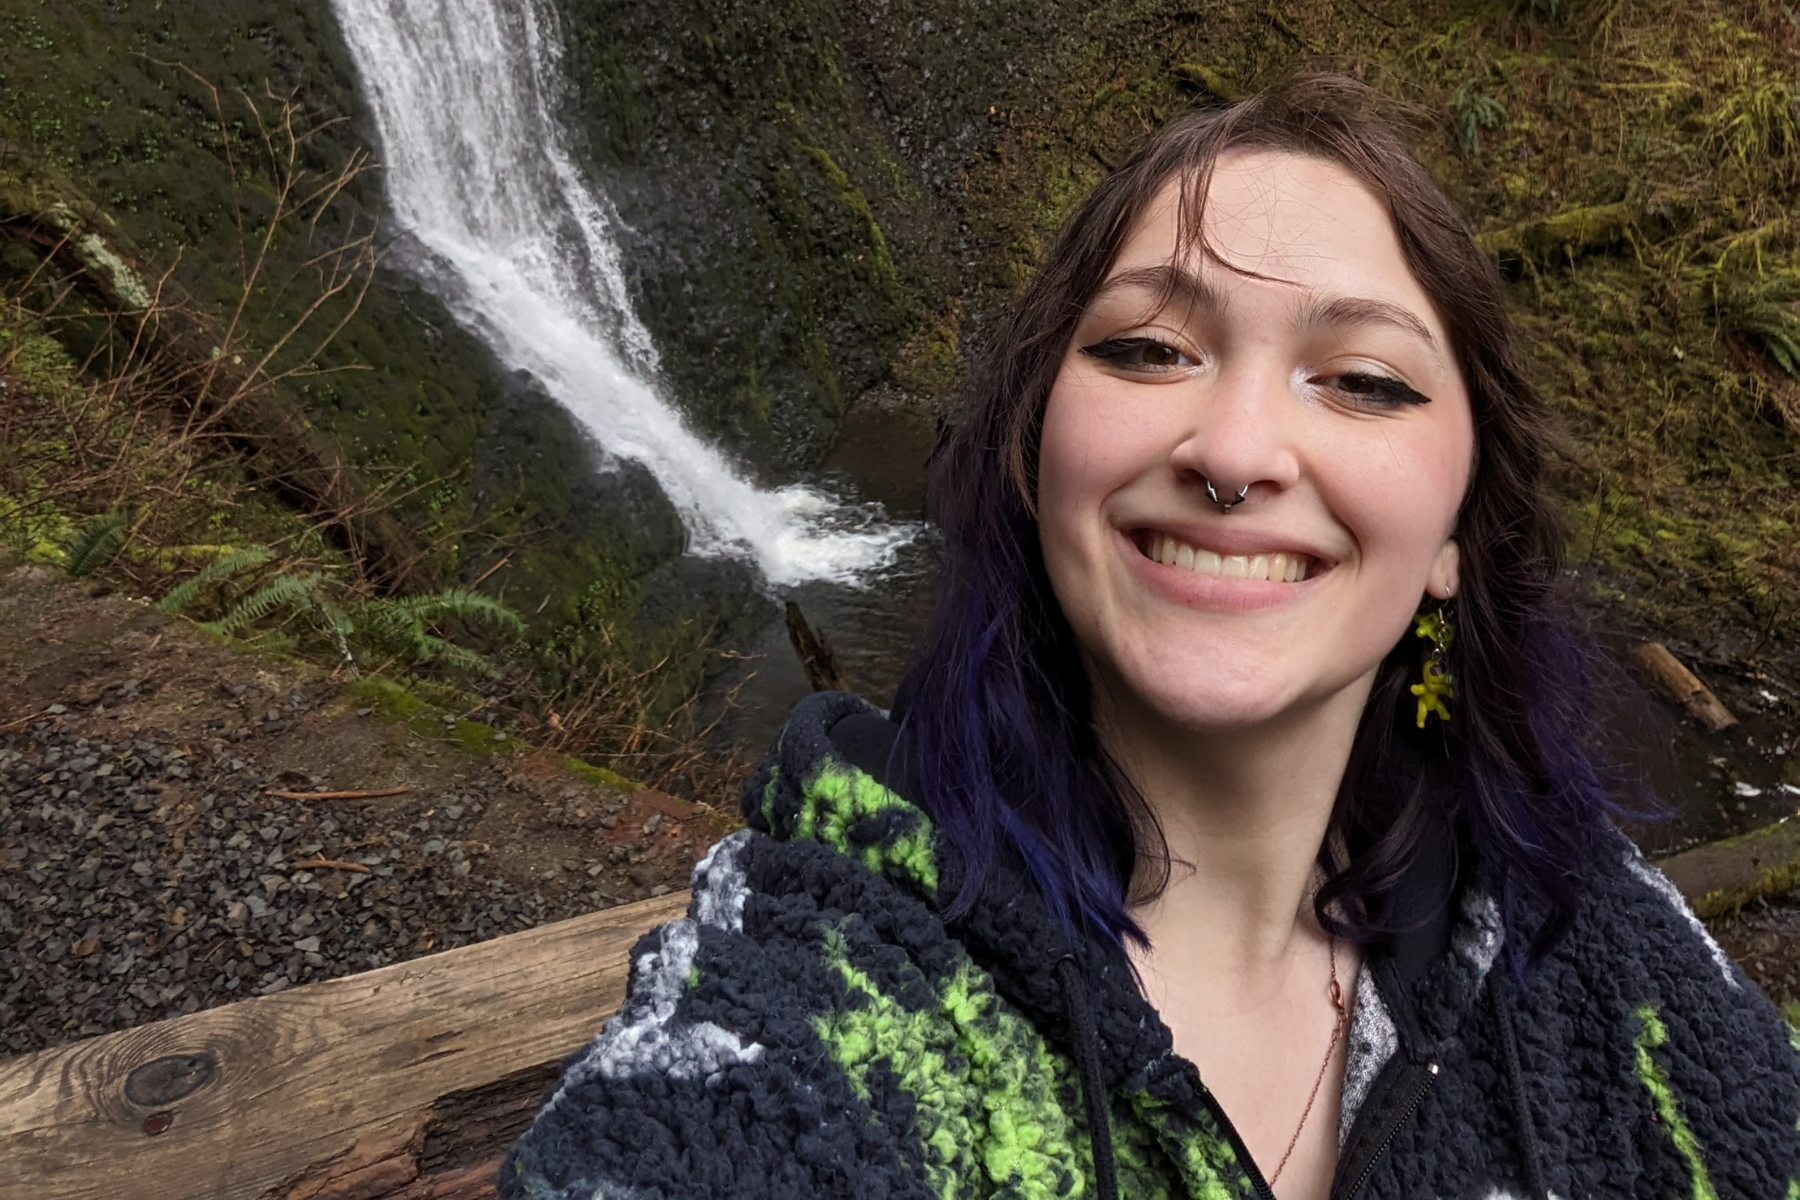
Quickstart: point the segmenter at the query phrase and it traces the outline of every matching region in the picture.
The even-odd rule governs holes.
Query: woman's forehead
[[[1190,291],[1228,304],[1238,288],[1276,288],[1292,294],[1288,304],[1405,310],[1441,352],[1449,340],[1433,303],[1408,266],[1386,204],[1362,181],[1335,161],[1279,151],[1239,150],[1222,154],[1215,163],[1204,198],[1197,196],[1194,180],[1175,179],[1164,185],[1133,225],[1094,299],[1125,290],[1144,296],[1156,281],[1192,281]],[[1168,289],[1158,288],[1158,302],[1176,298]]]

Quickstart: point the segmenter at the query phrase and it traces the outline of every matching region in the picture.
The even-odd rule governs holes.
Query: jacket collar
[[[792,712],[776,747],[744,792],[744,812],[749,825],[781,840],[813,840],[863,863],[940,911],[962,887],[962,858],[906,795],[912,791],[906,740],[889,716],[852,694],[825,692],[805,698]],[[1055,964],[1071,954],[1081,963],[1089,985],[1107,1085],[1149,1093],[1185,1109],[1200,1086],[1191,1066],[1173,1054],[1170,1031],[1142,995],[1128,962],[1117,948],[1096,938],[1070,940],[1019,863],[1001,861],[993,868],[972,907],[951,929],[1003,994],[1065,1051],[1074,1045]],[[1501,950],[1502,932],[1497,908],[1487,891],[1469,882],[1474,872],[1460,869],[1458,849],[1446,839],[1421,856],[1394,894],[1399,934],[1367,955],[1376,987],[1395,1025],[1399,1051],[1418,1062],[1455,1034],[1478,1000],[1481,984]]]

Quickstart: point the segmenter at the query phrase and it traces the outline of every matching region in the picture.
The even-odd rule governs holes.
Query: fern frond
[[[225,637],[267,616],[278,609],[312,597],[324,578],[321,573],[311,572],[301,575],[282,574],[261,588],[240,600],[218,620],[203,624],[202,628]]]
[[[69,576],[79,578],[90,575],[111,560],[123,544],[129,522],[129,513],[119,510],[95,518],[83,524],[65,548],[65,570]]]
[[[158,604],[159,610],[171,614],[178,613],[194,600],[205,585],[265,564],[274,557],[274,552],[263,546],[252,546],[231,550],[171,590]]]
[[[518,614],[507,605],[484,594],[460,588],[451,588],[434,593],[406,598],[398,603],[406,605],[424,621],[450,616],[471,623],[483,622],[494,625],[507,632],[522,635],[525,625]]]
[[[498,675],[498,670],[487,657],[460,645],[432,637],[430,641],[436,643],[428,660],[447,668],[469,674],[479,674],[490,678]]]

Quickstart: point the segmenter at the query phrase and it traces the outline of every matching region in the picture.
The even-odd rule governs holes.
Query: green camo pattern
[[[911,884],[929,898],[936,900],[940,874],[933,846],[930,821],[918,809],[862,771],[825,760],[801,788],[801,809],[787,833],[789,837],[819,842],[872,870]],[[867,819],[889,813],[902,814],[902,832],[890,832],[879,841],[867,842],[851,837],[856,826]],[[779,791],[779,769],[772,769],[762,797],[762,816],[772,830],[777,828],[775,801]]]
[[[1641,1027],[1635,1041],[1635,1071],[1640,1081],[1649,1093],[1658,1117],[1668,1130],[1675,1148],[1689,1168],[1692,1200],[1717,1200],[1715,1190],[1701,1154],[1698,1140],[1681,1114],[1673,1089],[1651,1051],[1667,1043],[1668,1033],[1655,1004],[1645,1003],[1634,1011]]]
[[[1090,1143],[1082,1103],[1072,1064],[994,992],[990,977],[962,953],[947,977],[929,985],[921,972],[917,982],[935,1001],[915,1011],[886,993],[851,961],[843,931],[829,931],[821,953],[843,979],[852,1005],[815,1018],[813,1027],[860,1097],[869,1101],[871,1072],[887,1072],[913,1099],[925,1173],[932,1191],[941,1197],[988,1196],[1031,1200],[1092,1195]],[[802,787],[800,810],[778,823],[779,776],[773,769],[762,796],[762,818],[789,837],[812,840],[935,898],[940,881],[930,822],[916,807],[862,771],[825,758]],[[1228,1139],[1210,1118],[1186,1119],[1146,1093],[1137,1093],[1124,1111],[1114,1103],[1113,1143],[1122,1194],[1147,1200],[1239,1200],[1255,1192]],[[852,836],[861,821],[886,814],[901,814],[875,843]]]
[[[1075,1115],[1085,1112],[1070,1062],[1049,1047],[1030,1023],[1010,1010],[993,991],[988,976],[964,955],[937,987],[922,987],[934,999],[923,1008],[912,1009],[884,991],[851,961],[844,934],[834,929],[826,935],[823,956],[844,980],[851,1006],[815,1018],[814,1028],[861,1098],[870,1100],[872,1074],[885,1071],[913,1099],[926,1177],[933,1193],[947,1200],[961,1195],[1036,1200],[1093,1195],[1089,1133]],[[1167,1200],[1174,1195],[1170,1168],[1151,1131],[1115,1108],[1114,1147],[1122,1195]]]

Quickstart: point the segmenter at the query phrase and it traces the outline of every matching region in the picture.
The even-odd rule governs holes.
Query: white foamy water
[[[884,522],[872,507],[846,505],[811,487],[758,488],[711,442],[693,432],[657,391],[655,345],[631,305],[614,238],[617,216],[587,184],[569,156],[554,110],[564,101],[558,28],[542,0],[332,0],[378,126],[390,203],[399,222],[432,256],[431,280],[457,314],[510,366],[528,371],[579,420],[608,454],[643,463],[685,520],[693,554],[748,557],[776,586],[820,579],[854,584],[887,564],[912,530]]]

